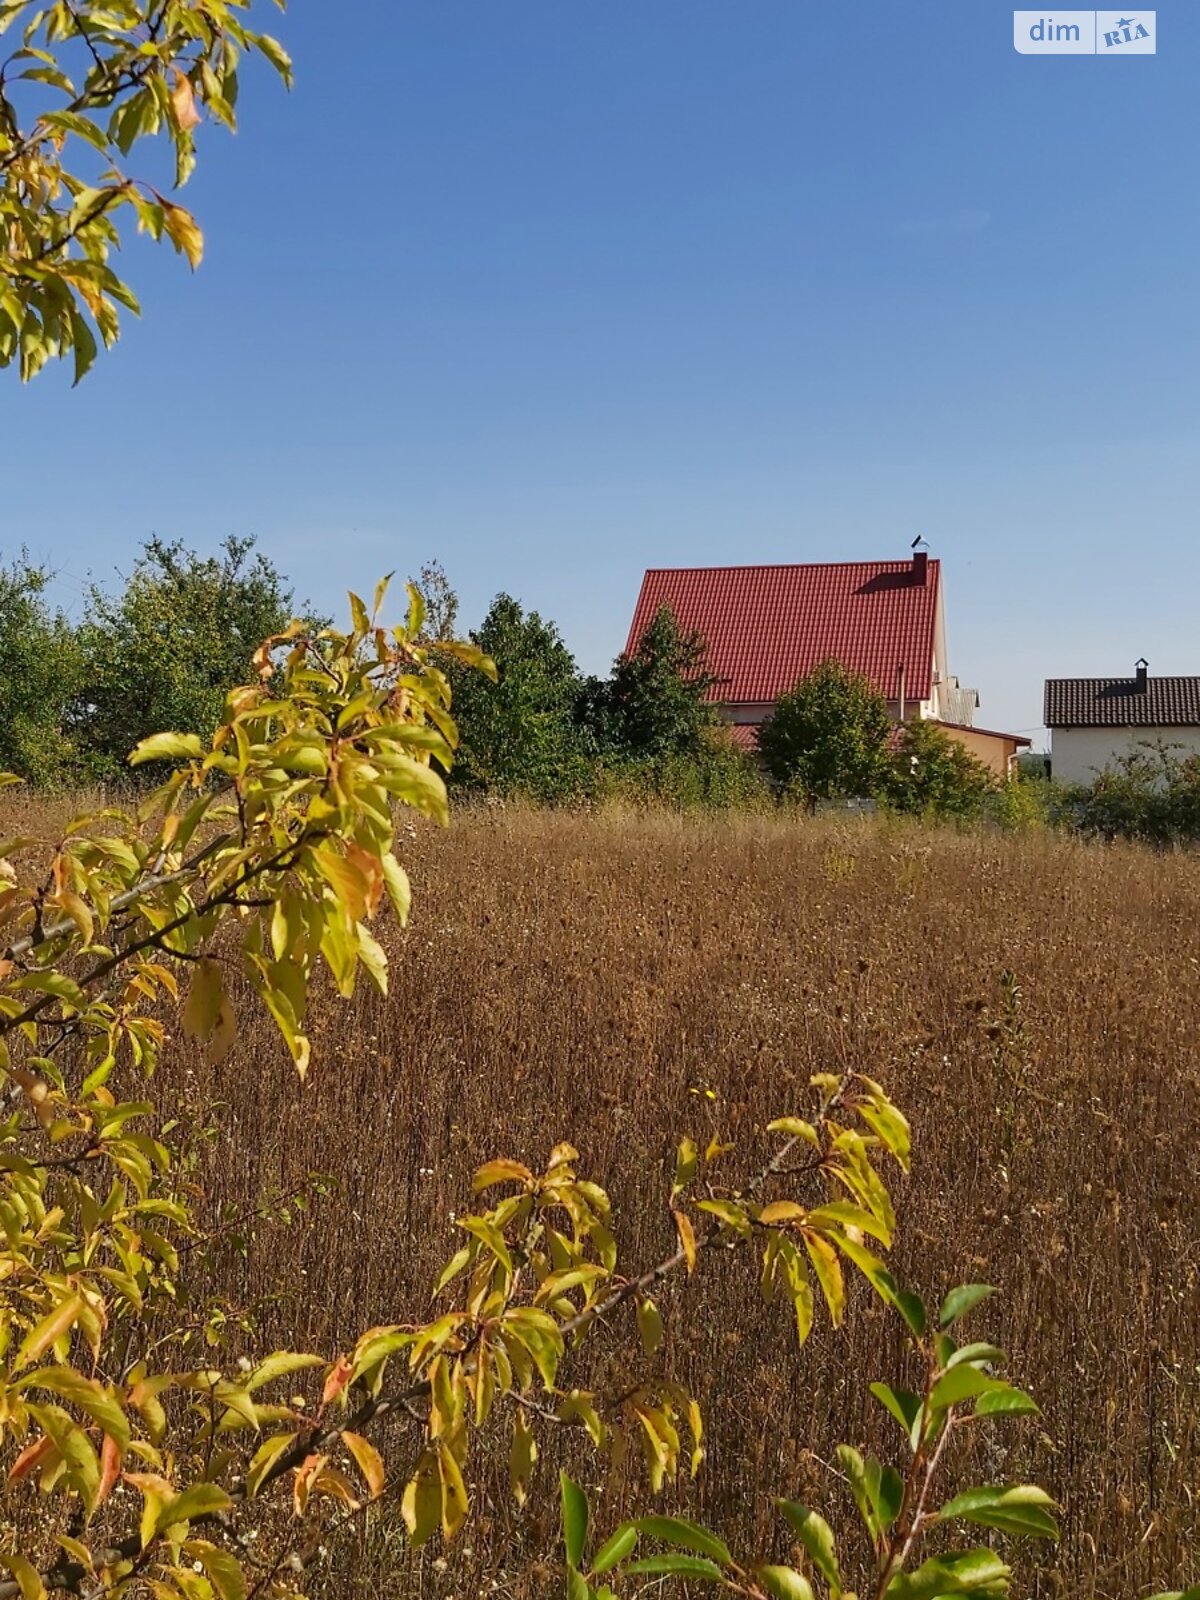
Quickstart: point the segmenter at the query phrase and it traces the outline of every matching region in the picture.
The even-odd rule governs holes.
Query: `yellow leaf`
[[[221,970],[217,963],[208,958],[203,958],[195,964],[187,997],[182,1014],[182,1024],[186,1036],[206,1041],[212,1037],[219,1024],[224,992]]]
[[[199,1560],[220,1600],[245,1600],[247,1593],[247,1583],[241,1564],[233,1554],[206,1541],[190,1539],[184,1548],[187,1554]]]
[[[341,1436],[344,1443],[354,1459],[368,1486],[372,1499],[378,1498],[383,1492],[386,1480],[386,1471],[381,1457],[373,1445],[362,1436],[346,1429]]]
[[[77,1293],[68,1297],[57,1305],[30,1330],[20,1348],[14,1366],[15,1371],[37,1359],[37,1358],[75,1325],[84,1309],[83,1297]]]
[[[17,1583],[23,1600],[45,1600],[46,1591],[40,1575],[26,1558],[16,1553],[0,1552],[0,1564],[8,1569]]]
[[[164,202],[164,229],[179,253],[186,255],[193,270],[200,264],[203,256],[203,235],[193,216],[185,208],[169,202]]]
[[[404,1491],[400,1505],[412,1548],[420,1548],[437,1529],[442,1513],[442,1489],[436,1466],[430,1456],[426,1453]]]
[[[694,1229],[690,1219],[685,1213],[679,1210],[672,1210],[681,1249],[684,1255],[689,1275],[695,1270],[697,1247]]]
[[[442,1530],[446,1541],[452,1540],[465,1519],[468,1507],[468,1495],[460,1467],[451,1450],[444,1440],[438,1440],[438,1464],[442,1487]]]

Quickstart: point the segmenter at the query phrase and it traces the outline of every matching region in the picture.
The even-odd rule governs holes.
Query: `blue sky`
[[[209,241],[199,273],[139,240],[126,253],[146,314],[75,393],[57,372],[24,389],[0,377],[1,552],[26,544],[60,571],[59,596],[78,608],[86,574],[108,577],[154,532],[209,549],[229,534],[254,533],[307,599],[334,609],[341,591],[440,557],[475,623],[500,588],[555,619],[585,668],[601,670],[622,645],[644,566],[899,557],[919,532],[945,563],[951,668],[982,691],[982,725],[1036,729],[1045,675],[1122,672],[1144,653],[1157,673],[1200,671],[1195,621],[1200,493],[1200,208],[1198,200],[1200,5],[1158,7],[1158,55],[1127,60],[1018,56],[1010,7],[982,0],[372,0],[296,0],[285,18],[264,17],[292,48],[299,80],[291,97],[260,71],[243,84],[241,133],[208,132],[189,197]]]

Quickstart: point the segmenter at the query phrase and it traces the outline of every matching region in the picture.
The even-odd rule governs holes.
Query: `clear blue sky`
[[[25,389],[0,376],[1,549],[27,544],[61,571],[59,595],[77,606],[85,574],[110,575],[153,532],[209,548],[230,533],[254,533],[306,598],[333,609],[342,590],[438,556],[459,588],[470,624],[502,588],[556,620],[586,669],[603,669],[622,644],[644,566],[902,556],[918,532],[945,562],[951,668],[982,691],[981,724],[1036,729],[1045,675],[1122,672],[1144,653],[1156,672],[1199,671],[1200,477],[1200,4],[1158,7],[1159,54],[1131,60],[1017,56],[1010,7],[987,0],[372,0],[298,0],[276,27],[295,54],[299,84],[290,98],[261,72],[244,83],[240,136],[208,132],[190,196],[209,241],[200,273],[139,240],[127,254],[147,315],[74,394],[58,372]]]

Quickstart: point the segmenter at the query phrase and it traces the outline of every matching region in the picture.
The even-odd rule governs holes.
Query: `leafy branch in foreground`
[[[253,0],[0,0],[0,35],[19,27],[18,42],[0,62],[0,367],[17,359],[23,380],[32,378],[50,358],[73,353],[76,383],[93,364],[100,341],[108,348],[118,336],[118,306],[139,310],[133,291],[109,266],[111,251],[120,246],[122,212],[131,212],[138,230],[158,241],[165,236],[195,269],[203,254],[203,236],[193,214],[126,167],[137,142],[164,133],[173,147],[175,189],[185,185],[195,166],[195,133],[205,114],[234,131],[241,59],[248,53],[261,54],[290,86],[293,69],[279,41],[246,25]]]
[[[301,1075],[309,1068],[306,997],[318,964],[348,997],[362,971],[386,994],[387,958],[370,925],[385,905],[406,921],[411,891],[395,852],[397,804],[446,820],[446,792],[432,762],[449,767],[456,737],[441,658],[491,668],[473,647],[425,640],[422,597],[413,589],[404,625],[382,627],[383,584],[372,613],[353,595],[349,632],[290,626],[254,654],[255,681],[233,691],[212,741],[173,731],[143,740],[132,760],[168,771],[138,809],[75,819],[57,841],[0,840],[0,1067],[12,1107],[0,1126],[0,1439],[18,1548],[1,1552],[0,1600],[58,1589],[89,1597],[148,1589],[159,1600],[297,1595],[323,1535],[395,1492],[413,1546],[455,1535],[469,1512],[474,1444],[486,1435],[506,1440],[515,1497],[528,1496],[546,1428],[581,1429],[598,1449],[639,1443],[653,1489],[675,1475],[685,1454],[695,1472],[703,1459],[703,1427],[696,1401],[655,1361],[664,1332],[655,1286],[712,1251],[763,1242],[768,1292],[788,1294],[805,1338],[820,1296],[836,1324],[844,1316],[846,1263],[891,1299],[896,1288],[874,1249],[891,1245],[895,1209],[876,1164],[882,1154],[908,1164],[908,1124],[870,1079],[817,1075],[814,1119],[774,1123],[775,1148],[752,1178],[732,1181],[730,1146],[681,1144],[668,1194],[679,1248],[645,1271],[623,1272],[606,1192],[577,1172],[577,1152],[560,1143],[541,1172],[512,1161],[492,1161],[477,1173],[476,1192],[511,1191],[456,1225],[465,1239],[437,1282],[435,1315],[372,1328],[345,1352],[289,1351],[222,1362],[221,1316],[207,1300],[200,1266],[228,1219],[207,1220],[197,1204],[187,1117],[165,1115],[137,1093],[165,1049],[171,1015],[218,1063],[238,1033],[236,973],[269,1011]],[[569,1358],[594,1328],[628,1311],[644,1354],[618,1396],[585,1391],[564,1377]],[[281,1494],[295,1519],[279,1527]]]
[[[1026,1393],[994,1375],[1004,1353],[988,1343],[957,1344],[948,1329],[992,1291],[985,1285],[963,1285],[947,1295],[933,1329],[924,1303],[912,1295],[897,1305],[926,1376],[920,1393],[872,1383],[871,1392],[900,1427],[909,1453],[902,1470],[844,1445],[837,1447],[837,1467],[865,1531],[874,1561],[853,1590],[832,1524],[815,1509],[782,1499],[776,1504],[800,1553],[800,1565],[738,1562],[721,1536],[689,1520],[648,1515],[625,1522],[586,1559],[589,1510],[583,1490],[562,1476],[563,1524],[568,1600],[616,1600],[612,1584],[652,1577],[705,1583],[754,1600],[813,1600],[819,1593],[840,1600],[939,1600],[952,1595],[998,1600],[1009,1594],[1011,1569],[992,1549],[983,1547],[943,1550],[919,1561],[921,1545],[928,1533],[960,1522],[1013,1537],[1056,1538],[1058,1531],[1049,1494],[1033,1484],[973,1486],[938,1502],[946,1448],[955,1432],[993,1420],[1036,1413],[1038,1407]]]

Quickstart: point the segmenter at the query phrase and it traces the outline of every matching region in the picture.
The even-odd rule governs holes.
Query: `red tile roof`
[[[707,642],[709,670],[721,680],[709,698],[726,703],[771,703],[829,657],[868,677],[879,692],[892,700],[897,697],[897,665],[905,663],[905,695],[914,701],[930,699],[940,563],[930,559],[924,584],[916,581],[911,561],[647,570],[626,645],[632,651],[662,604],[668,604],[682,628],[699,630]]]

